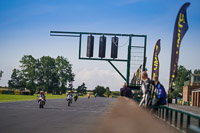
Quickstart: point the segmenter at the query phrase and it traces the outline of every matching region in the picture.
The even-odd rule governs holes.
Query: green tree
[[[106,91],[106,89],[102,86],[97,85],[99,86],[95,87],[95,89],[93,91],[94,95],[96,92],[98,96],[104,96],[104,94]]]
[[[55,59],[51,57],[47,56],[42,56],[38,61],[38,70],[37,74],[38,84],[38,91],[42,89],[43,90],[47,90],[48,93],[54,92],[55,93],[61,93],[59,92],[65,93],[67,88],[67,86],[72,85],[72,83],[74,80],[75,75],[72,72],[72,66],[67,59],[61,56],[59,56]]]
[[[195,69],[194,72],[194,74],[200,74],[200,69]]]
[[[112,91],[112,95],[119,96],[120,96],[120,92],[118,91]]]
[[[74,80],[75,75],[72,72],[72,66],[67,59],[61,56],[59,56],[55,59],[49,56],[44,56],[39,59],[36,59],[30,55],[24,55],[20,61],[21,65],[21,71],[17,70],[13,73],[13,80],[12,77],[10,82],[9,82],[12,87],[14,83],[14,78],[18,86],[16,87],[25,87],[30,90],[33,95],[37,89],[37,91],[41,91],[41,90],[49,92],[49,93],[54,92],[58,93],[62,92],[65,93],[66,91],[67,85],[71,84]]]
[[[30,90],[32,95],[33,94],[34,94],[36,90],[36,81],[37,83],[36,77],[37,65],[37,61],[33,56],[29,55],[25,55],[25,57],[24,55],[20,61],[21,65],[22,66],[20,66],[22,70],[22,76],[24,80],[25,82],[26,80],[26,88]]]
[[[87,86],[86,88],[85,83],[81,83],[83,84],[79,86],[78,85],[77,92],[80,93],[86,94],[87,90]]]
[[[111,94],[111,92],[109,88],[109,87],[106,87],[105,91],[106,89],[105,93],[108,98]]]
[[[175,98],[180,94],[178,93],[182,93],[184,84],[184,82],[189,80],[190,78],[190,76],[192,72],[191,70],[187,70],[184,66],[181,65],[178,67],[177,76],[174,83],[174,89],[175,89],[172,93],[171,95],[170,93],[170,97]]]
[[[57,90],[58,84],[58,78],[56,72],[55,59],[50,57],[51,56],[45,56],[41,57],[38,61],[38,65],[37,66],[38,70],[37,73],[38,87],[36,88],[41,89],[42,87],[42,90],[49,92],[47,93],[52,93],[55,88],[55,91],[59,91]]]
[[[12,75],[11,76],[11,80],[8,81],[8,83],[9,87],[17,89],[21,88],[20,87],[19,83],[20,81],[20,75],[19,77],[20,71],[16,69],[13,69]]]
[[[0,81],[1,79],[3,72],[4,71],[0,70]]]
[[[67,88],[66,86],[73,82],[74,80],[75,75],[72,72],[72,64],[68,63],[70,62],[65,58],[61,56],[58,56],[55,60],[56,69],[56,73],[58,78],[58,85],[60,89],[63,92],[61,93],[65,93]]]

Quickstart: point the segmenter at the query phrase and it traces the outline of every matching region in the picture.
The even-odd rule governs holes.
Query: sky
[[[148,74],[151,75],[152,60],[154,47],[157,40],[161,38],[161,51],[159,55],[160,65],[160,81],[168,90],[172,42],[175,19],[181,6],[186,2],[190,2],[191,4],[187,10],[187,17],[189,28],[181,42],[179,61],[178,65],[182,65],[191,70],[200,69],[200,58],[199,60],[200,40],[200,9],[200,0],[143,0],[103,0],[99,1],[89,0],[8,0],[0,0],[0,70],[4,71],[3,75],[0,81],[0,86],[6,86],[14,68],[20,69],[20,59],[25,55],[31,55],[37,59],[43,56],[50,56],[54,58],[58,56],[62,56],[68,59],[72,66],[75,77],[74,86],[75,88],[83,83],[91,90],[95,88],[98,84],[105,87],[109,86],[111,91],[117,91],[122,85],[124,81],[108,62],[102,61],[80,60],[78,58],[78,51],[79,47],[78,42],[78,38],[58,37],[50,36],[50,31],[63,31],[86,32],[111,33],[119,33],[130,34],[147,35],[147,49],[146,53],[147,57],[147,66]],[[118,58],[127,58],[127,38],[119,38],[120,40],[119,45],[124,47],[119,47]],[[126,75],[126,63],[122,62],[113,62],[125,77]],[[86,36],[85,39],[83,37],[82,56],[84,56],[86,52]],[[106,57],[109,57],[110,47],[109,41],[110,37],[107,37]],[[98,57],[98,39],[95,42],[94,56]],[[143,40],[137,40],[133,40],[133,45],[141,45]]]

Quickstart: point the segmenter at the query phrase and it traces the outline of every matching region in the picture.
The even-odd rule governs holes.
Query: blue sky
[[[113,90],[119,90],[123,82],[123,80],[107,62],[90,61],[78,60],[78,41],[76,38],[52,37],[50,35],[50,30],[63,31],[73,31],[100,32],[138,34],[147,35],[147,66],[149,75],[151,75],[151,71],[153,51],[155,44],[158,39],[161,39],[161,51],[159,56],[160,62],[160,81],[164,84],[165,88],[168,88],[171,53],[172,39],[173,32],[176,16],[181,6],[186,2],[192,2],[187,11],[187,14],[189,28],[182,41],[180,49],[179,64],[184,66],[188,69],[193,69],[200,68],[200,60],[198,56],[200,48],[200,37],[200,9],[200,0],[167,0],[103,0],[99,1],[89,0],[28,0],[0,0],[0,52],[0,70],[4,71],[2,79],[0,81],[0,86],[5,86],[10,78],[13,68],[19,68],[19,60],[25,55],[33,55],[33,57],[38,58],[45,56],[50,56],[55,58],[60,55],[66,57],[73,65],[73,71],[76,75],[74,85],[76,87],[84,82],[85,82],[88,89],[93,89],[97,85],[109,86]],[[125,76],[126,70],[126,63],[115,63]],[[123,47],[119,52],[119,56],[126,56],[127,48]]]

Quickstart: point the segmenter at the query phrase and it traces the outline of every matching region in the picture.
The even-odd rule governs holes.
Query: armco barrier
[[[14,91],[2,90],[2,94],[14,94]]]

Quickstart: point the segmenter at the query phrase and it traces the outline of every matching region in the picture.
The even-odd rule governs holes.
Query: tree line
[[[65,58],[61,56],[56,57],[58,58],[53,58],[49,56],[44,56],[38,59],[36,59],[31,55],[24,55],[20,61],[20,70],[14,68],[12,73],[11,78],[8,82],[9,87],[17,89],[24,88],[26,88],[30,90],[32,95],[33,94],[37,91],[42,91],[40,90],[46,91],[49,93],[61,93],[59,92],[65,93],[67,88],[71,86],[71,85],[74,80],[75,75],[72,71],[72,64]]]
[[[93,92],[91,93],[96,94],[101,97],[107,96],[106,97],[112,96],[110,95],[119,96],[120,95],[119,91],[110,91],[109,87],[106,87],[98,85],[94,88],[94,90],[89,91],[85,85],[85,83],[81,84],[83,85],[78,86],[78,88],[73,90],[78,91],[76,92],[85,94],[88,92]]]
[[[172,87],[176,89],[171,93],[170,92],[170,96],[168,97],[173,98],[177,98],[181,93],[182,95],[183,90],[184,82],[190,80],[192,72],[192,70],[187,69],[183,66],[182,65],[178,66],[177,76],[174,83],[174,87]],[[194,74],[200,74],[200,69],[195,69],[193,73]]]

